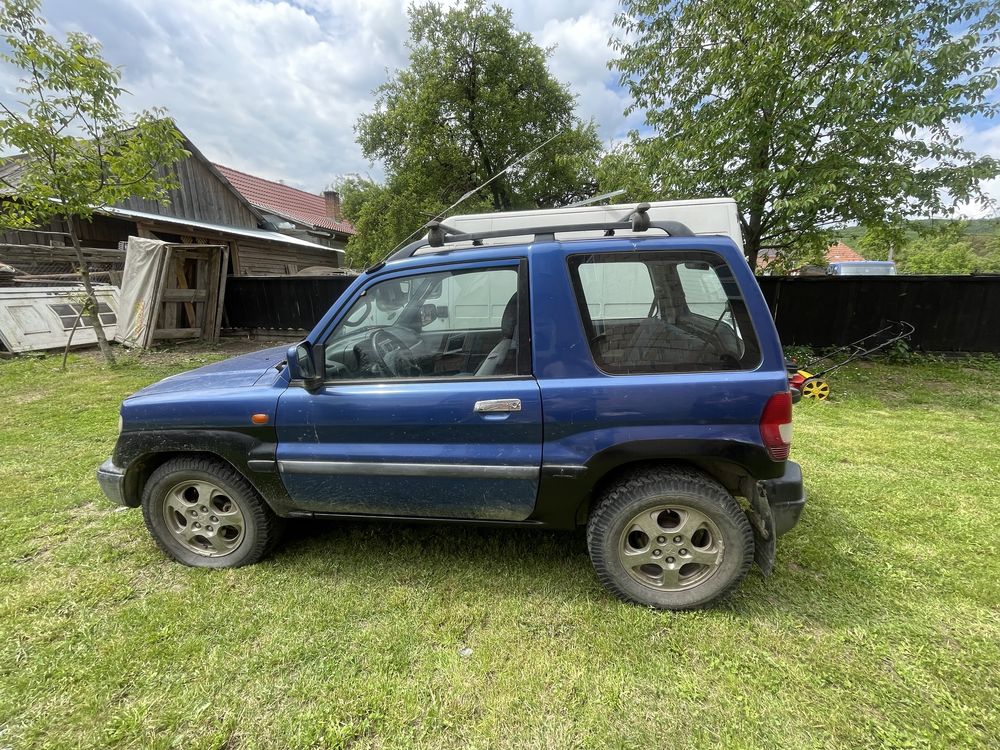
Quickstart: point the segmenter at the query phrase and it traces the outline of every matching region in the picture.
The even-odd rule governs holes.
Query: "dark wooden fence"
[[[850,343],[883,327],[887,321],[904,320],[916,327],[909,346],[920,350],[938,352],[1000,352],[1000,275],[974,276],[757,277],[776,323],[783,344],[822,347]]]
[[[230,276],[226,284],[224,326],[229,329],[308,330],[325,314],[331,305],[354,280],[354,276],[244,277]]]
[[[823,347],[850,343],[885,326],[886,321],[905,320],[916,327],[909,345],[919,350],[943,352],[1000,352],[1000,275],[976,276],[790,277],[757,277],[784,344]],[[354,277],[229,277],[226,290],[224,327],[231,329],[310,330],[352,281]]]

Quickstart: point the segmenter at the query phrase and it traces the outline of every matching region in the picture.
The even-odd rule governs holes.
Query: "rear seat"
[[[604,363],[611,365],[624,365],[654,362],[658,363],[697,364],[713,358],[715,347],[706,345],[705,341],[675,325],[656,318],[647,318],[636,324],[615,324],[598,340],[597,345]]]

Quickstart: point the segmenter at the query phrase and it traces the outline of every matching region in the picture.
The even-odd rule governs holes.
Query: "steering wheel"
[[[406,344],[396,335],[387,329],[380,328],[373,331],[369,338],[369,345],[383,371],[397,377],[413,377],[418,376],[423,373]]]

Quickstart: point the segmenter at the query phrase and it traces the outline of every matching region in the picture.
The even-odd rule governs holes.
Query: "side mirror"
[[[424,327],[432,323],[438,316],[438,311],[437,306],[431,303],[428,303],[421,306],[420,311],[420,318],[421,326]]]
[[[287,353],[287,364],[289,368],[289,373],[292,380],[301,380],[306,390],[314,390],[320,387],[325,379],[325,365],[324,348],[322,344],[312,345],[306,340],[294,346],[290,347]]]

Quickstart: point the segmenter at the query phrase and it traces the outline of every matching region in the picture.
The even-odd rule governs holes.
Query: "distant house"
[[[338,268],[344,266],[344,240],[353,231],[347,223],[330,221],[331,227],[322,227],[322,217],[314,215],[316,207],[324,204],[324,198],[294,191],[312,199],[309,212],[289,211],[285,193],[275,210],[266,209],[252,201],[185,136],[184,147],[192,155],[160,171],[174,174],[179,187],[170,191],[168,203],[131,198],[115,206],[98,209],[91,222],[83,223],[81,242],[88,249],[86,256],[99,268],[119,270],[124,259],[123,244],[130,235],[181,243],[224,245],[228,247],[228,275],[291,275],[310,267]],[[71,256],[67,251],[68,237],[59,235],[67,229],[63,220],[57,218],[37,231],[0,230],[0,261],[23,271],[53,273],[62,264],[72,271]],[[10,198],[23,170],[24,157],[15,156],[0,160],[0,200]],[[277,214],[290,213],[300,218],[274,223]],[[249,180],[265,181],[245,175]]]
[[[860,254],[842,242],[838,241],[827,248],[825,259],[826,264],[849,261],[861,261],[865,260]],[[757,271],[767,274],[769,265],[775,260],[775,253],[771,250],[765,249],[760,252],[757,262]],[[807,264],[791,271],[789,275],[814,275],[826,273],[825,266]]]
[[[283,233],[320,243],[333,248],[343,249],[354,231],[353,226],[342,217],[339,193],[329,189],[320,196],[274,181],[255,176],[220,164],[214,164],[218,170],[250,204],[262,212],[269,223]]]
[[[826,257],[826,263],[857,261],[864,261],[865,259],[854,250],[842,242],[838,242],[827,248]]]

